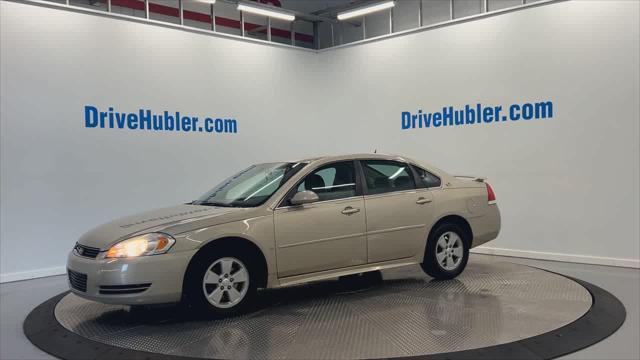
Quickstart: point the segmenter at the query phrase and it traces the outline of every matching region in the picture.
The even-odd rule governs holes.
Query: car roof
[[[367,159],[370,160],[392,160],[410,163],[426,170],[442,178],[449,177],[450,175],[444,171],[428,163],[421,161],[417,161],[411,158],[403,156],[391,154],[369,153],[355,153],[357,154],[334,155],[309,158],[297,161],[301,163],[317,164],[319,166],[336,161],[357,160]]]
[[[404,157],[396,155],[387,154],[371,153],[361,153],[357,154],[350,154],[340,155],[322,156],[316,157],[303,159],[298,161],[299,162],[309,163],[319,161],[325,162],[334,161],[345,160],[364,159],[387,160],[401,160],[408,161],[408,159]]]

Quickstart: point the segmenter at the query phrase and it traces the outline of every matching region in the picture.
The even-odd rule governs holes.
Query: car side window
[[[441,186],[441,179],[435,175],[423,169],[416,166],[414,166],[414,170],[415,170],[418,176],[418,181],[422,183],[424,187],[428,188],[439,187]]]
[[[368,194],[378,194],[399,191],[415,189],[415,183],[410,169],[408,165],[400,162],[379,160],[367,160],[361,162],[368,191]]]
[[[311,190],[317,194],[320,201],[331,200],[352,197],[356,195],[356,180],[354,162],[352,161],[334,163],[321,167],[305,177],[305,178],[298,186],[297,191]]]

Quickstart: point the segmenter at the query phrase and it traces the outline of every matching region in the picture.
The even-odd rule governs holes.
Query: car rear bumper
[[[182,289],[184,274],[191,258],[197,250],[189,251],[134,258],[102,259],[100,254],[97,259],[82,257],[72,251],[69,255],[67,263],[69,287],[73,293],[84,298],[104,303],[129,305],[144,304],[156,304],[180,302],[182,295]]]
[[[501,216],[497,204],[492,204],[488,206],[486,213],[482,216],[476,217],[469,220],[471,228],[472,228],[473,236],[472,248],[483,244],[496,238],[500,232],[501,224]]]

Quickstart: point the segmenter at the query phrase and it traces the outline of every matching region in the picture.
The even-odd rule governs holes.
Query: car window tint
[[[418,181],[420,181],[425,187],[429,188],[436,187],[440,187],[441,185],[441,179],[435,175],[421,168],[414,166],[415,171],[418,175]]]
[[[396,191],[410,190],[415,188],[415,184],[409,166],[403,163],[390,161],[362,161],[362,165],[366,183],[369,194],[378,194]]]
[[[297,189],[298,192],[306,190],[310,190],[316,193],[321,201],[351,197],[356,195],[356,191],[355,170],[353,161],[347,161],[332,164],[319,168],[305,178],[299,185]]]

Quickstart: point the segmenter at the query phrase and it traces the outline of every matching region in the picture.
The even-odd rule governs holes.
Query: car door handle
[[[349,206],[340,212],[343,214],[347,215],[351,215],[359,212],[361,210],[358,208],[354,208],[350,206]]]
[[[423,197],[419,197],[417,201],[416,200],[416,204],[424,204],[432,202],[432,199],[430,199]]]

